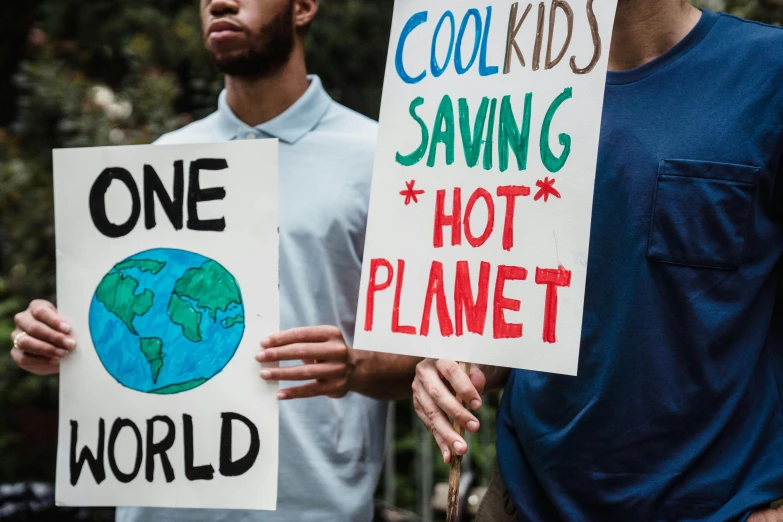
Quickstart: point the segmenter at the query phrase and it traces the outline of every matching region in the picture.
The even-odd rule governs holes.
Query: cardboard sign
[[[380,118],[380,132],[373,181],[355,345],[360,349],[489,364],[573,375],[577,373],[596,164],[606,74],[616,0],[552,0],[539,3],[465,0],[396,0]]]
[[[58,309],[71,325],[78,347],[61,365],[56,497],[58,505],[275,509],[277,492],[278,435],[277,385],[262,382],[254,356],[263,337],[279,329],[278,279],[277,140],[262,140],[211,144],[55,150],[54,155]]]

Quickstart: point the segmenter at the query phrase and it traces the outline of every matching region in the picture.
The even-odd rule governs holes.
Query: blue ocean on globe
[[[89,320],[92,342],[105,369],[123,386],[140,392],[160,394],[181,393],[202,385],[221,371],[233,357],[244,334],[245,320],[243,303],[239,287],[233,276],[216,261],[188,251],[161,248],[138,253],[116,264],[102,279],[91,301]]]

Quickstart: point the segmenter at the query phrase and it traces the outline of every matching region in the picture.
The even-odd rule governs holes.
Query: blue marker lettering
[[[438,22],[433,36],[431,54],[431,69],[433,76],[440,77],[446,70],[450,62],[452,55],[455,37],[456,26],[454,17],[451,11],[446,11]],[[446,19],[450,20],[450,38],[447,55],[444,63],[442,67],[437,63],[436,51],[436,47],[440,31]]]
[[[395,63],[397,73],[404,82],[410,84],[415,84],[423,80],[426,76],[426,70],[416,77],[411,77],[405,70],[403,63],[403,53],[406,40],[410,33],[416,28],[427,21],[428,17],[427,11],[423,11],[415,14],[408,20],[401,33],[396,52]]]
[[[473,65],[477,57],[481,43],[482,27],[482,22],[480,14],[477,9],[473,8],[468,11],[463,19],[458,35],[457,39],[455,55],[455,67],[458,74],[461,75],[467,72]],[[475,35],[474,46],[470,60],[467,65],[463,66],[462,53],[462,45],[468,22],[472,16],[475,21]]]
[[[481,53],[479,67],[480,76],[489,76],[498,74],[499,70],[499,66],[487,66],[487,51],[492,15],[492,6],[487,6],[487,13],[486,22],[484,28],[484,34],[481,46]]]

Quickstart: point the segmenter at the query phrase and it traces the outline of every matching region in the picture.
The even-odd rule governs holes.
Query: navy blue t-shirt
[[[578,378],[517,370],[511,373],[498,420],[498,458],[502,476],[524,521],[722,521],[742,519],[751,510],[783,497],[783,294],[780,290],[783,246],[783,30],[705,11],[700,22],[682,42],[654,61],[631,71],[609,73],[601,134]]]

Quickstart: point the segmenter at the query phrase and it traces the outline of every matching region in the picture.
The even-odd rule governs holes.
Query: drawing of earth
[[[103,366],[123,386],[145,393],[172,394],[184,392],[202,385],[221,371],[234,355],[243,336],[245,317],[240,289],[234,277],[221,265],[215,261],[195,253],[171,249],[154,249],[134,255],[115,265],[101,281],[91,301],[89,321],[92,340]]]

